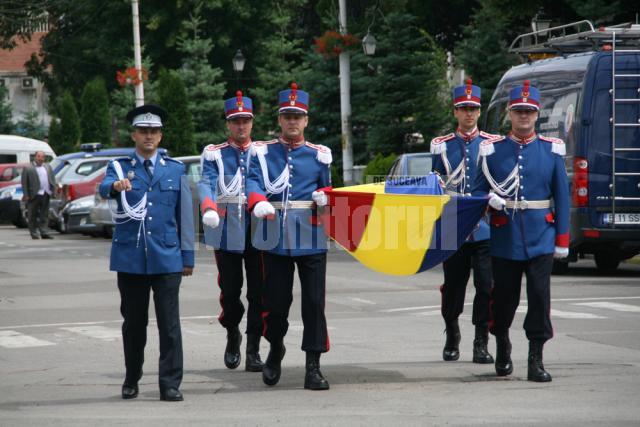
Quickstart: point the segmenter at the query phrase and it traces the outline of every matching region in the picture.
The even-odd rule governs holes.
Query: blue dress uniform
[[[191,193],[186,176],[185,166],[180,162],[155,152],[150,165],[145,169],[144,159],[137,154],[114,159],[108,165],[105,177],[98,190],[103,198],[114,198],[117,202],[116,224],[112,242],[110,270],[118,272],[118,285],[121,296],[121,313],[124,319],[122,328],[126,370],[125,385],[136,391],[125,396],[123,385],[123,398],[137,397],[137,384],[142,374],[150,292],[153,288],[155,308],[160,338],[159,383],[162,400],[182,400],[181,394],[166,395],[168,390],[178,391],[183,375],[183,364],[178,295],[184,267],[194,267],[194,235]],[[160,115],[165,113],[154,106],[142,106],[131,111],[128,116],[136,127],[161,127]],[[131,183],[131,190],[121,193],[115,192],[113,184],[126,177]],[[125,198],[125,207],[121,199],[123,193]]]
[[[243,282],[243,260],[247,279],[247,298],[248,304],[246,332],[247,336],[247,352],[246,369],[252,371],[263,371],[258,351],[260,337],[262,333],[262,291],[264,284],[262,255],[250,242],[250,215],[247,209],[245,190],[250,158],[251,139],[243,145],[231,138],[224,143],[205,146],[202,155],[202,179],[198,185],[202,214],[211,209],[216,211],[221,219],[221,223],[215,228],[205,226],[205,243],[214,248],[216,262],[219,273],[218,282],[220,289],[220,302],[222,310],[218,317],[220,324],[228,330],[228,348],[225,352],[225,364],[232,369],[238,366],[240,360],[239,347],[241,339],[239,335],[238,326],[245,312],[241,299],[241,293]],[[236,97],[225,100],[225,113],[227,121],[242,117],[254,118],[251,98],[242,96],[242,92],[238,91]]]
[[[505,209],[499,211],[491,210],[491,248],[494,288],[492,292],[490,330],[497,337],[499,353],[501,344],[506,347],[501,361],[496,360],[497,375],[508,375],[512,371],[508,335],[520,298],[522,273],[526,273],[528,307],[524,325],[527,337],[535,349],[539,348],[540,367],[542,355],[542,344],[553,336],[550,314],[550,278],[554,253],[569,246],[569,188],[564,162],[565,147],[562,140],[534,134],[521,138],[512,133],[507,136],[485,140],[480,147],[480,166],[483,172],[477,174],[473,191],[473,195],[483,195],[490,191],[507,200]],[[510,94],[510,109],[529,108],[537,111],[539,107],[539,92],[526,81],[524,85],[514,88]],[[531,378],[531,346],[529,380]],[[549,376],[539,381],[550,381]]]
[[[280,346],[289,326],[288,319],[292,298],[294,271],[297,265],[302,291],[302,317],[304,329],[301,349],[307,353],[307,373],[309,373],[309,354],[315,354],[317,364],[320,353],[327,352],[330,347],[325,315],[325,287],[327,240],[318,218],[317,208],[312,199],[313,192],[330,186],[330,166],[332,159],[330,148],[302,140],[290,143],[280,138],[263,143],[255,143],[247,184],[249,208],[253,209],[259,201],[268,201],[277,209],[273,218],[258,219],[254,226],[253,242],[256,247],[265,251],[266,286],[264,296],[264,335],[273,347],[266,363],[265,370],[273,358],[274,348]],[[280,114],[306,113],[308,106],[308,93],[296,89],[295,83],[291,89],[280,92]],[[270,385],[277,383],[267,381],[263,370],[263,380]],[[279,359],[277,365],[279,380]],[[305,379],[305,388],[309,388]]]
[[[456,253],[443,262],[444,282],[440,289],[442,297],[441,311],[446,327],[447,338],[443,352],[444,361],[458,360],[459,356],[460,331],[457,318],[463,311],[467,284],[472,268],[474,285],[476,291],[473,303],[472,322],[476,327],[472,359],[474,363],[493,363],[493,357],[487,352],[490,290],[492,286],[491,267],[489,249],[489,224],[483,219],[479,223],[476,229]],[[437,172],[443,177],[447,193],[456,196],[471,195],[471,187],[478,172],[477,162],[480,142],[496,136],[478,131],[477,127],[467,134],[459,128],[453,133],[433,139],[431,143],[431,151],[435,156],[433,164],[433,171]],[[469,80],[464,84],[453,89],[453,108],[471,107],[480,108],[481,90]]]

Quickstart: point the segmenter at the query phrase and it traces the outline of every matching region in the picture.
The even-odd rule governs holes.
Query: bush
[[[393,153],[385,157],[379,152],[367,165],[364,171],[364,182],[369,183],[374,182],[376,177],[385,176],[387,175],[393,163],[397,157],[397,155]]]

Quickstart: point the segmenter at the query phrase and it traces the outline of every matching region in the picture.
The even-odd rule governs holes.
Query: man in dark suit
[[[48,230],[48,219],[49,201],[51,197],[57,189],[57,185],[56,180],[50,165],[44,163],[46,154],[42,151],[37,151],[34,156],[34,161],[31,166],[25,168],[22,174],[22,179],[23,199],[26,203],[28,215],[28,226],[32,239],[53,239]]]

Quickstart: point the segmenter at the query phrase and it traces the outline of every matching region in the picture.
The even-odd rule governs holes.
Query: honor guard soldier
[[[327,205],[327,197],[322,190],[330,185],[331,152],[326,146],[312,144],[304,139],[304,130],[308,123],[309,95],[292,82],[291,89],[280,92],[278,120],[282,135],[277,139],[254,145],[247,188],[249,207],[259,220],[256,225],[254,245],[265,249],[265,262],[266,278],[264,300],[265,305],[263,334],[270,343],[270,351],[263,370],[263,380],[265,384],[273,386],[279,381],[281,370],[281,361],[285,353],[283,339],[287,332],[289,310],[292,303],[292,290],[296,266],[301,284],[302,321],[304,326],[302,350],[306,352],[306,371],[304,387],[313,390],[325,390],[329,388],[329,384],[320,371],[320,354],[329,350],[329,342],[325,314],[325,286],[327,242],[322,227],[318,224],[317,207]]]
[[[205,230],[205,243],[214,247],[216,264],[219,272],[220,302],[222,311],[218,317],[219,322],[227,329],[227,343],[224,355],[224,363],[230,369],[235,369],[241,362],[240,345],[242,340],[239,325],[245,310],[240,298],[243,282],[243,259],[247,280],[247,295],[248,306],[246,331],[247,337],[245,370],[253,372],[262,372],[263,365],[259,353],[259,344],[262,331],[262,304],[263,270],[261,253],[252,246],[250,238],[250,217],[246,209],[245,183],[249,165],[253,111],[251,99],[243,96],[241,91],[237,91],[236,97],[226,100],[224,105],[227,127],[230,133],[229,139],[225,143],[205,147],[202,154],[202,178],[198,186]]]
[[[116,222],[112,243],[110,269],[117,272],[117,281],[121,299],[120,311],[124,319],[122,327],[126,372],[122,393],[122,399],[132,399],[138,396],[138,381],[142,377],[150,292],[152,289],[160,341],[159,376],[160,398],[166,401],[180,401],[184,399],[179,389],[183,374],[183,358],[179,312],[179,287],[183,276],[191,276],[194,265],[194,234],[191,192],[186,177],[185,166],[180,162],[158,153],[158,146],[162,138],[162,124],[166,117],[165,111],[155,105],[143,105],[132,110],[126,115],[133,127],[131,137],[135,144],[135,152],[129,156],[115,159],[109,163],[105,177],[99,188],[102,197],[116,199],[118,211],[113,214]]]
[[[441,312],[445,322],[446,340],[442,357],[446,361],[454,361],[459,359],[459,345],[461,338],[458,317],[463,311],[467,283],[472,269],[474,286],[476,291],[473,303],[472,322],[475,326],[475,338],[473,342],[473,362],[485,364],[495,362],[487,350],[488,338],[489,302],[492,283],[489,247],[489,225],[483,218],[462,247],[443,263],[444,275],[444,284],[440,287],[442,298]],[[456,196],[469,196],[476,175],[478,171],[477,161],[480,142],[495,136],[479,131],[477,125],[480,116],[481,98],[481,90],[468,79],[465,84],[454,88],[453,95],[454,115],[458,123],[457,130],[453,133],[433,139],[431,143],[431,151],[435,156],[432,169],[443,176],[447,193]]]
[[[535,128],[540,106],[540,93],[527,81],[511,90],[509,96],[509,116],[513,127],[507,136],[485,140],[480,147],[480,165],[483,173],[477,173],[473,195],[490,194],[491,251],[494,286],[492,292],[490,330],[495,336],[497,346],[495,367],[498,377],[512,374],[511,345],[508,333],[520,300],[522,274],[526,274],[527,312],[523,325],[529,342],[528,380],[539,382],[551,381],[551,375],[545,371],[543,364],[543,345],[553,334],[550,316],[550,277],[554,258],[565,258],[568,254],[569,191],[567,175],[563,159],[566,149],[562,140],[536,134]]]

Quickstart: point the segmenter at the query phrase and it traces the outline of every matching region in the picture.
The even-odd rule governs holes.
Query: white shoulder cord
[[[115,211],[110,205],[113,220],[117,224],[125,223],[131,220],[139,221],[140,225],[138,230],[136,247],[139,247],[140,235],[142,233],[145,243],[145,252],[146,250],[146,239],[144,222],[147,212],[147,195],[146,191],[140,201],[133,206],[130,206],[126,198],[125,191],[121,191],[120,196],[123,212],[118,212],[116,207]],[[113,161],[112,163],[117,176],[120,181],[125,178],[120,163],[117,161]],[[117,220],[127,218],[126,220],[122,221]]]
[[[518,164],[516,164],[513,170],[506,179],[499,183],[494,180],[490,173],[487,163],[487,159],[485,155],[482,160],[482,170],[489,184],[495,193],[502,197],[513,197],[515,201],[518,199],[519,181]]]
[[[258,158],[261,168],[266,191],[271,194],[279,194],[283,192],[288,187],[289,181],[289,170],[286,166],[279,177],[272,182],[269,180],[268,171],[266,160],[263,153],[257,153]]]
[[[464,162],[464,158],[452,173],[451,166],[445,151],[441,152],[441,156],[445,169],[448,178],[445,183],[445,187],[449,188],[451,184],[454,188],[454,190],[457,190],[458,185],[464,180],[465,176],[463,172]],[[463,187],[464,189],[464,182]]]
[[[224,166],[222,156],[216,158],[216,163],[218,167],[218,187],[220,191],[219,195],[223,197],[239,196],[241,191],[241,186],[242,178],[241,173],[239,167],[234,176],[231,180],[228,185],[225,182]]]

